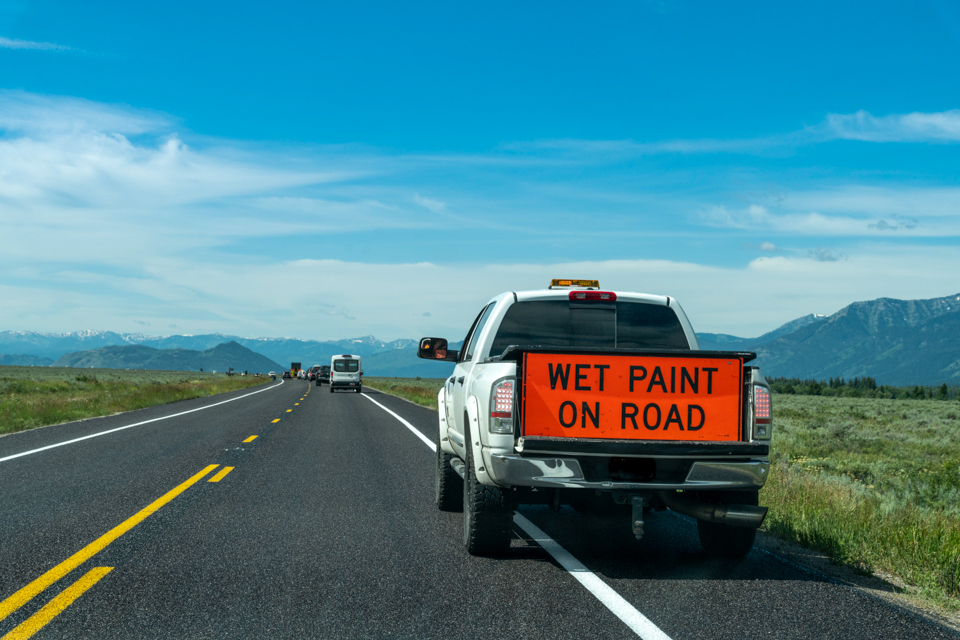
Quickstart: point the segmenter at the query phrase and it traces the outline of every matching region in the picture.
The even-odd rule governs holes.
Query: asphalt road
[[[157,638],[630,638],[758,638],[957,638],[953,632],[857,590],[832,582],[757,550],[741,561],[710,560],[701,552],[692,520],[666,513],[650,516],[643,542],[635,541],[627,528],[601,527],[572,511],[523,506],[516,521],[533,523],[545,536],[517,526],[509,555],[498,559],[470,557],[461,547],[462,515],[437,512],[432,502],[437,413],[378,392],[336,393],[295,380],[251,390],[0,437],[0,634],[5,638]],[[32,453],[36,449],[150,420],[155,421]],[[422,433],[418,438],[397,416]]]

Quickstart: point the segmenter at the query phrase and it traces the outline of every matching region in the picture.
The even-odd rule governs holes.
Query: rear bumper
[[[490,453],[488,470],[494,482],[503,486],[553,488],[590,489],[605,491],[717,490],[757,490],[764,486],[769,473],[769,461],[765,459],[721,460],[692,460],[686,473],[679,477],[644,480],[623,480],[610,477],[588,477],[580,461],[572,457],[525,456]]]
[[[516,450],[525,454],[545,454],[591,456],[641,456],[702,459],[755,458],[769,456],[769,442],[738,442],[657,441],[601,439],[585,439],[538,437],[521,437]]]
[[[331,387],[356,388],[361,386],[361,382],[357,381],[332,381],[329,383]]]

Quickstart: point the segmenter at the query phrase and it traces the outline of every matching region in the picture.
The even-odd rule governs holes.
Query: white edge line
[[[415,435],[428,446],[431,450],[436,451],[436,446],[433,442],[406,420],[369,396],[364,394],[363,397],[375,404],[395,418],[410,430]]]
[[[635,633],[644,640],[671,640],[671,638],[578,560],[558,543],[520,513],[514,513],[513,521],[547,552],[585,588]],[[394,417],[436,452],[436,445],[410,423],[380,403],[365,394],[366,398]]]
[[[632,630],[644,640],[672,640],[664,632],[591,571],[558,543],[520,513],[514,513],[513,521],[546,551],[585,588]]]
[[[279,385],[271,385],[263,389],[257,391],[216,403],[182,412],[127,425],[54,444],[0,458],[0,463],[47,450],[71,444],[123,430],[154,422],[172,418],[207,409],[254,395],[269,390],[277,388],[283,384],[282,379]]]

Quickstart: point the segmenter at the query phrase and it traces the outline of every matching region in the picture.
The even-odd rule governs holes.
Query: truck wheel
[[[330,389],[330,393],[333,393],[334,391],[334,389],[331,384]]]
[[[739,558],[747,555],[753,547],[756,535],[756,529],[749,527],[740,527],[697,520],[699,539],[704,550],[709,556],[731,558]],[[739,504],[757,506],[759,503],[757,491],[727,491],[725,492],[699,492],[699,500],[716,504]]]
[[[472,555],[487,556],[503,555],[508,550],[512,536],[512,518],[513,508],[511,496],[499,487],[482,485],[477,479],[474,470],[469,432],[465,432],[465,438],[467,455],[465,463],[465,478],[463,482],[464,541],[467,552]]]
[[[435,490],[435,500],[437,508],[441,511],[450,512],[459,512],[463,510],[463,481],[451,465],[452,456],[444,452],[438,444]]]
[[[356,393],[361,393],[361,387],[357,387],[359,388],[356,388]]]

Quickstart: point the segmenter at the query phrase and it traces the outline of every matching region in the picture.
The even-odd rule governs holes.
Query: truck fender
[[[438,442],[440,447],[443,452],[452,455],[457,455],[450,442],[447,431],[445,396],[445,387],[442,387],[438,394],[439,431],[438,436]]]
[[[474,472],[478,481],[484,485],[494,485],[496,484],[486,471],[489,461],[485,459],[480,432],[481,428],[479,422],[479,406],[477,398],[471,395],[466,404],[467,416],[469,423],[470,442],[466,444],[472,448],[472,459],[474,462]]]

